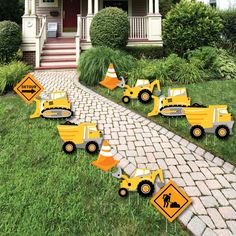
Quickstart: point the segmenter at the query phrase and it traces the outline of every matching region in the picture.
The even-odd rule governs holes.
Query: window
[[[215,7],[216,7],[216,0],[210,0],[210,6]]]
[[[58,0],[39,0],[39,7],[58,7]]]
[[[149,84],[149,80],[137,80],[135,87],[136,86],[137,87],[148,86]]]

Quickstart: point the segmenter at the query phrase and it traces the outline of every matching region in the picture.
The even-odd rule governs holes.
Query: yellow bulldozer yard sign
[[[176,183],[171,180],[158,192],[154,196],[150,201],[171,223],[192,203],[192,201],[183,190],[179,187],[178,187]]]
[[[29,104],[33,102],[35,98],[39,96],[44,89],[40,83],[34,78],[32,74],[28,74],[15,86],[14,90],[25,102]]]

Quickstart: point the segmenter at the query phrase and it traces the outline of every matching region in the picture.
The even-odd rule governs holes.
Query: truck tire
[[[141,181],[138,185],[137,190],[140,195],[144,197],[148,197],[152,195],[154,191],[154,184],[151,182],[147,180],[145,180]]]
[[[126,96],[125,95],[122,99],[122,101],[124,104],[128,104],[130,101],[130,97]]]
[[[85,150],[90,154],[94,154],[98,152],[99,148],[98,144],[96,142],[92,141],[90,143],[89,141],[86,145]]]
[[[121,188],[121,190],[120,188],[118,192],[121,197],[126,197],[128,194],[128,190],[125,188]]]
[[[192,138],[196,139],[200,139],[205,135],[205,131],[204,131],[203,127],[199,126],[200,125],[196,125],[192,127],[191,126],[190,133],[192,137]]]
[[[145,89],[141,91],[140,91],[138,95],[138,99],[141,103],[146,104],[151,102],[152,98],[152,94],[149,90]]]
[[[229,128],[228,127],[224,125],[221,125],[217,127],[215,131],[215,136],[216,134],[217,138],[221,139],[225,139],[229,136],[230,132]]]
[[[63,151],[67,154],[71,154],[75,152],[76,148],[76,146],[73,142],[69,141],[67,142],[65,142],[62,147]]]

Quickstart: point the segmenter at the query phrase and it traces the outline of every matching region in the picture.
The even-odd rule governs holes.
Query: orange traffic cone
[[[119,80],[115,71],[113,64],[110,64],[104,80],[99,82],[102,85],[107,88],[111,90],[115,89],[118,85],[118,84],[122,82],[122,81]]]
[[[114,159],[112,154],[110,145],[109,144],[108,140],[104,140],[101,150],[99,154],[99,156],[97,160],[91,163],[91,164],[104,171],[107,171],[111,169],[116,166],[119,161],[118,161]]]

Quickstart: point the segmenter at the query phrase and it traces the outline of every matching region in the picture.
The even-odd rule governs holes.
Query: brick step
[[[75,62],[76,60],[76,58],[65,58],[57,57],[59,58],[47,59],[41,59],[41,62],[43,63],[47,62],[45,63],[56,62]]]
[[[45,62],[41,61],[40,65],[43,67],[58,66],[76,66],[76,60],[72,60],[74,61],[60,61],[52,62],[54,61]]]
[[[74,49],[75,51],[76,47],[74,46],[60,46],[62,47],[56,46],[52,46],[48,47],[43,47],[43,50],[59,50],[70,49]]]
[[[71,48],[71,47],[75,48],[75,44],[73,43],[58,43],[60,44],[54,43],[45,43],[44,46],[44,48],[69,48],[67,47]]]
[[[53,54],[58,53],[56,54],[69,53],[76,53],[76,49],[74,48],[62,48],[64,49],[60,48],[45,48],[47,49],[43,49],[42,54]]]
[[[47,66],[35,67],[35,70],[53,70],[68,69],[74,69],[78,68],[74,65],[68,65],[66,66]]]

